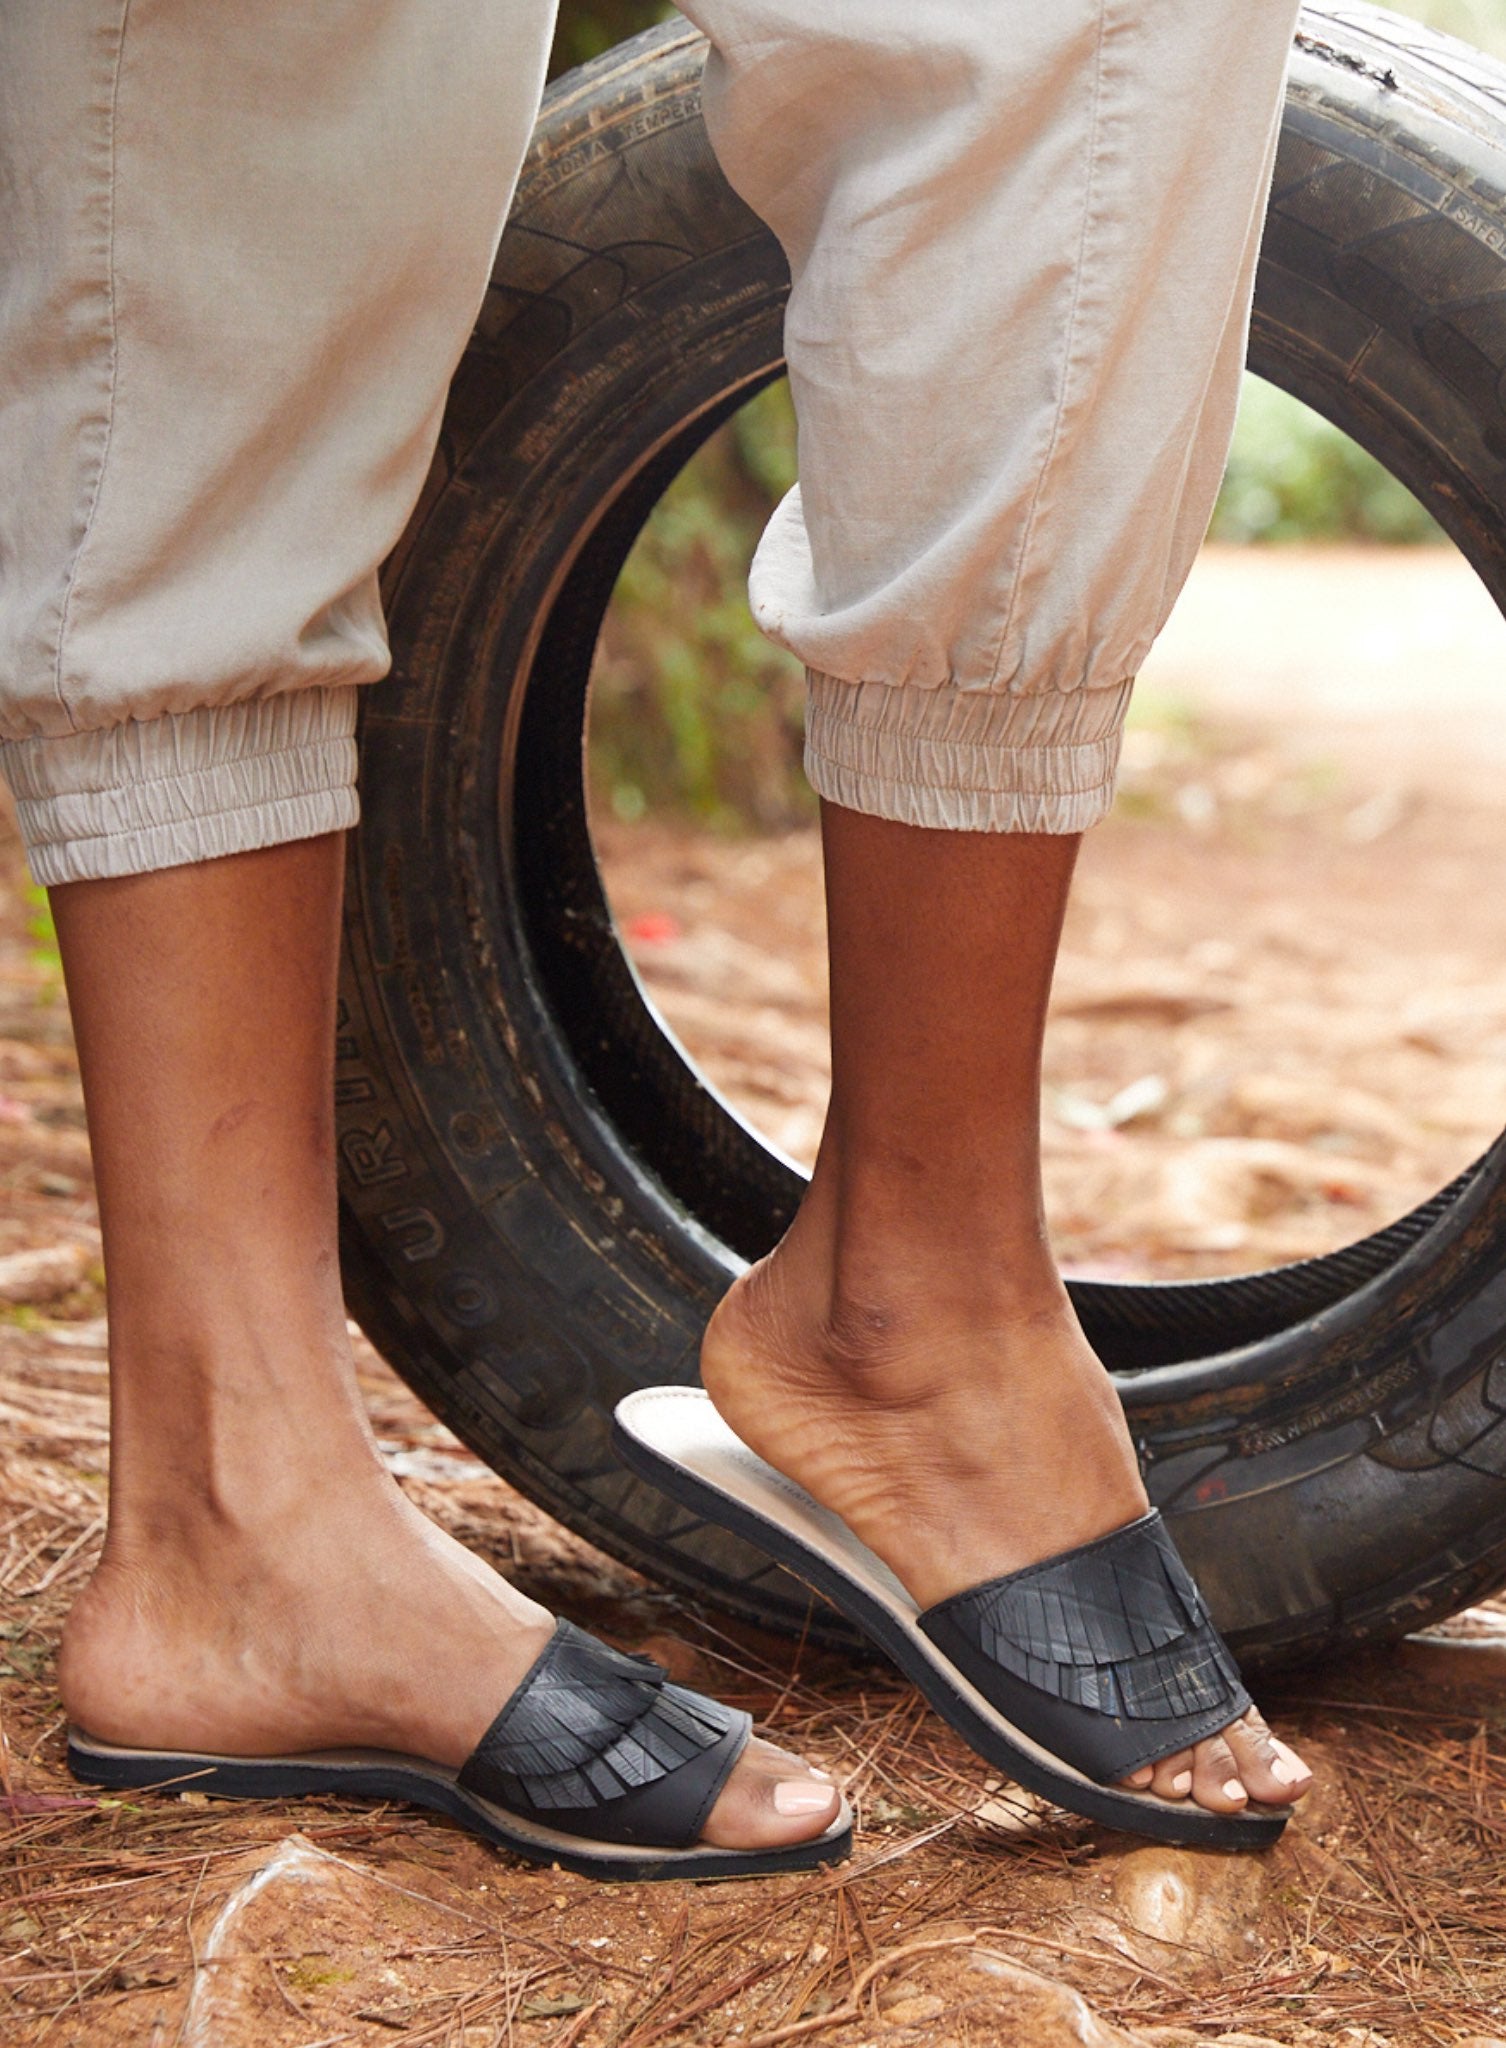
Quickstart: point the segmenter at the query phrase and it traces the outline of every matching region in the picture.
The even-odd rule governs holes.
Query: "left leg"
[[[754,612],[809,668],[808,767],[823,804],[832,956],[833,1099],[820,1160],[801,1214],[777,1253],[735,1288],[707,1332],[706,1387],[738,1432],[850,1524],[921,1606],[1118,1529],[1144,1512],[1145,1495],[1113,1388],[1079,1332],[1046,1245],[1037,1163],[1040,1030],[1078,835],[1107,810],[1130,683],[1184,580],[1208,520],[1232,424],[1294,5],[1229,0],[1078,0],[983,9],[959,0],[688,0],[718,46],[707,79],[708,123],[729,176],[782,237],[794,273],[786,340],[801,434],[801,483],[775,516],[753,569]],[[1251,1720],[1137,1775],[1219,1813],[1297,1796],[1307,1774]]]
[[[713,1317],[702,1352],[703,1381],[720,1411],[742,1439],[842,1518],[923,1607],[1108,1534],[1148,1511],[1136,1457],[1113,1385],[1082,1335],[1051,1254],[1042,1205],[1038,1135],[1041,1048],[1048,989],[1079,840],[1070,836],[938,832],[827,806],[823,810],[832,976],[832,1100],[817,1167],[796,1221],[775,1253],[740,1280]],[[1250,1798],[1283,1805],[1307,1789],[1307,1771],[1253,1714],[1131,1781],[1220,1812],[1237,1812]]]

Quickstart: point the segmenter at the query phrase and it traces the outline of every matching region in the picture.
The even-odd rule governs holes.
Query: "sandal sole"
[[[115,1790],[193,1790],[220,1799],[283,1800],[325,1795],[415,1804],[444,1814],[471,1832],[532,1862],[608,1881],[725,1880],[808,1871],[845,1860],[852,1850],[852,1819],[845,1802],[831,1828],[811,1841],[776,1850],[728,1850],[705,1845],[679,1850],[602,1843],[540,1827],[458,1786],[455,1773],[428,1761],[377,1751],[333,1751],[300,1756],[245,1758],[206,1753],[149,1751],[106,1744],[77,1729],[69,1730],[67,1760],[75,1778]]]

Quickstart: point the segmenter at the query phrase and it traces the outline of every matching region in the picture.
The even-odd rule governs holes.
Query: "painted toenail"
[[[1247,1797],[1246,1790],[1242,1783],[1235,1778],[1225,1782],[1222,1788],[1223,1796],[1227,1799],[1233,1801],[1242,1801]]]
[[[1184,1770],[1176,1775],[1171,1782],[1171,1788],[1174,1793],[1180,1796],[1185,1796],[1191,1789],[1193,1781],[1193,1773],[1189,1770]]]
[[[807,1779],[791,1781],[781,1781],[775,1785],[772,1796],[775,1810],[786,1817],[806,1816],[828,1810],[833,1802],[831,1790]]]
[[[1302,1781],[1309,1774],[1293,1759],[1289,1760],[1286,1756],[1278,1754],[1270,1766],[1272,1774],[1280,1783],[1289,1786]]]

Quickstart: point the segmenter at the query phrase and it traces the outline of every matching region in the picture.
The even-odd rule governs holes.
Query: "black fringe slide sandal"
[[[320,1794],[412,1802],[444,1813],[472,1832],[533,1862],[610,1880],[725,1879],[798,1872],[843,1860],[852,1850],[852,1817],[844,1801],[832,1825],[814,1840],[769,1850],[722,1849],[699,1843],[700,1830],[750,1737],[750,1716],[672,1684],[652,1661],[615,1651],[561,1619],[555,1634],[464,1765],[456,1771],[422,1759],[380,1751],[338,1751],[265,1758],[143,1750],[104,1744],[78,1729],[69,1730],[68,1763],[77,1779],[114,1789],[194,1789],[215,1797],[285,1799]]]
[[[1111,1827],[1178,1844],[1244,1849],[1267,1846],[1280,1836],[1288,1816],[1283,1810],[1255,1805],[1229,1816],[1124,1788],[1117,1781],[1228,1726],[1251,1705],[1235,1665],[1156,1510],[1095,1542],[965,1591],[921,1613],[890,1570],[831,1513],[742,1444],[698,1388],[665,1387],[636,1390],[615,1409],[614,1445],[626,1465],[683,1506],[755,1544],[820,1594],[893,1661],[939,1714],[985,1761],[1059,1807]]]

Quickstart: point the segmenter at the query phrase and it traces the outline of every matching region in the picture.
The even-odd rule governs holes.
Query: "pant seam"
[[[879,731],[877,737],[960,753],[976,753],[991,758],[1073,754],[1113,744],[1116,736],[1112,734],[1088,739],[1014,744],[1006,740],[987,742],[937,738],[921,733],[898,734],[891,731]],[[812,742],[814,752],[827,759],[837,759],[838,755],[829,748]],[[843,726],[840,731],[849,732],[859,729]]]
[[[997,684],[1030,559],[1038,516],[1070,403],[1089,236],[1094,219],[1106,47],[1108,0],[1099,0],[1093,83],[1086,148],[1086,170],[1082,223],[1078,238],[1072,297],[1068,313],[1062,380],[1045,454],[1029,503],[1004,616],[1004,624],[988,679],[989,688]]]
[[[280,815],[293,806],[328,799],[339,801],[353,795],[354,786],[346,781],[230,806],[169,820],[143,820],[123,828],[113,827],[104,831],[72,835],[64,842],[47,842],[53,844],[65,844],[72,852],[109,843],[127,843],[161,832],[192,832],[195,828],[221,826],[242,818],[269,819]]]
[[[959,738],[927,730],[923,724],[907,725],[878,718],[846,717],[829,705],[812,704],[807,716],[811,723],[828,723],[845,733],[862,734],[989,753],[1059,751],[1103,743],[1117,735],[1122,719],[1099,735],[1024,740]],[[1087,684],[1071,690],[988,692],[968,686],[947,685],[922,691],[867,680],[858,681],[811,671],[811,679],[832,680],[852,689],[889,688],[898,697],[944,705],[949,710],[958,702],[997,702],[1002,698],[1013,704],[1037,704],[1049,699],[1057,704],[1079,704],[1087,696],[1123,696],[1136,680],[1132,675],[1111,684]]]
[[[243,755],[228,754],[191,768],[178,766],[159,772],[131,775],[127,783],[115,782],[90,783],[53,791],[46,797],[26,801],[55,801],[65,797],[101,795],[126,787],[132,790],[147,789],[161,783],[182,783],[226,767],[235,767],[247,761],[268,762],[310,753],[326,746],[348,744],[348,734],[312,736],[300,742]],[[27,743],[0,741],[0,757],[7,746]],[[86,738],[92,735],[81,733],[77,737]],[[210,711],[219,707],[201,707]]]
[[[109,100],[106,183],[107,195],[104,286],[107,330],[107,353],[104,430],[92,490],[60,605],[53,681],[56,700],[73,730],[78,729],[64,691],[63,674],[65,645],[71,611],[85,555],[95,527],[113,435],[115,418],[119,341],[116,295],[116,180],[118,111],[125,46],[132,0],[123,0],[119,17]]]
[[[1077,788],[1004,788],[981,786],[975,782],[950,782],[938,776],[927,776],[923,783],[911,777],[875,768],[865,768],[815,743],[809,743],[805,751],[814,762],[822,762],[870,782],[878,782],[887,788],[906,788],[910,791],[949,791],[959,797],[1080,797],[1111,786],[1115,777],[1111,771]],[[1046,754],[1077,754],[1087,748],[1034,748],[1028,751]],[[1093,738],[1088,744],[1100,749],[1109,742]]]

